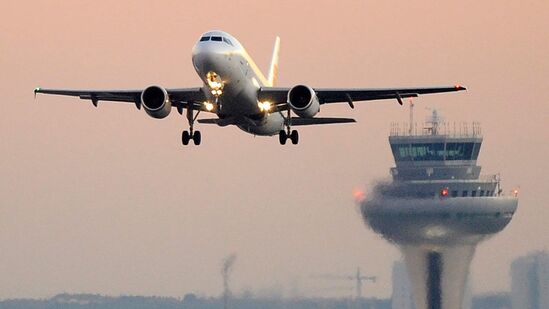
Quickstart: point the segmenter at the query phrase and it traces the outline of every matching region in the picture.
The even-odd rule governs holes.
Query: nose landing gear
[[[216,72],[211,71],[206,74],[206,82],[209,88],[211,93],[215,99],[214,103],[207,101],[203,102],[205,110],[209,112],[214,112],[218,114],[221,112],[222,108],[220,97],[223,93],[224,82],[221,78]],[[182,132],[182,145],[188,145],[191,139],[195,145],[201,145],[201,132],[197,130],[194,132],[194,123],[196,120],[202,109],[199,107],[195,116],[194,111],[195,106],[190,101],[186,111],[186,115],[189,125],[189,129]]]

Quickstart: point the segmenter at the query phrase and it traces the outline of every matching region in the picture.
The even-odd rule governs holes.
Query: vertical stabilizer
[[[272,58],[270,66],[268,78],[268,82],[270,83],[270,86],[276,86],[278,78],[278,65],[279,59],[280,41],[280,37],[277,36],[275,40],[275,44],[274,45]]]

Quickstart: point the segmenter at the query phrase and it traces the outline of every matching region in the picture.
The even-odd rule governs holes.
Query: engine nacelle
[[[171,102],[168,95],[167,91],[163,87],[157,86],[149,86],[142,92],[141,97],[141,101],[143,106],[145,110],[148,115],[154,118],[160,119],[164,118],[170,114],[171,110]]]
[[[307,118],[311,118],[315,116],[320,110],[320,106],[319,101],[314,90],[308,86],[302,85],[297,85],[290,89],[288,93],[288,97],[287,101],[293,111],[300,117]]]

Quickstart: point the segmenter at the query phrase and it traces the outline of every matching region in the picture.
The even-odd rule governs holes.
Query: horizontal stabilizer
[[[198,121],[199,123],[204,124],[216,124],[223,127],[225,126],[238,124],[235,117],[228,117],[226,118],[221,118],[223,119],[218,118],[200,119]]]
[[[212,119],[198,119],[197,121],[202,124],[217,124],[219,120],[220,119],[214,118],[210,118]]]
[[[327,124],[353,123],[357,122],[356,121],[355,119],[349,118],[324,118],[320,117],[312,118],[308,118],[292,117],[291,121],[291,125],[294,126],[318,125]]]

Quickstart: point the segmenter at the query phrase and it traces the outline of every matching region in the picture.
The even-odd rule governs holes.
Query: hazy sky
[[[222,289],[221,260],[230,253],[238,254],[232,284],[236,294],[248,288],[259,293],[274,291],[312,295],[319,289],[353,284],[312,280],[311,275],[322,273],[346,274],[361,266],[363,272],[379,276],[379,283],[365,285],[364,296],[387,297],[390,293],[390,267],[400,252],[363,225],[352,198],[352,189],[370,187],[374,180],[385,177],[393,163],[387,140],[391,121],[407,121],[408,111],[392,101],[364,102],[351,111],[347,105],[323,106],[321,115],[355,117],[358,124],[302,128],[300,146],[279,146],[277,138],[252,137],[236,129],[202,125],[203,146],[181,147],[180,132],[187,127],[185,119],[174,112],[163,121],[150,118],[130,104],[101,104],[97,110],[89,102],[71,98],[41,96],[33,100],[32,90],[35,86],[77,88],[140,88],[152,84],[174,87],[201,85],[191,65],[190,51],[202,32],[222,28],[237,37],[263,70],[267,68],[275,36],[281,35],[280,85],[296,85],[358,87],[464,84],[470,89],[465,93],[425,96],[416,100],[417,119],[424,119],[430,106],[439,108],[448,121],[481,121],[485,138],[479,161],[485,173],[501,173],[506,190],[520,185],[519,209],[507,230],[478,247],[472,267],[475,293],[509,289],[509,263],[520,254],[549,247],[549,207],[547,200],[549,163],[549,2],[545,1],[380,1],[336,1],[272,1],[217,1],[1,1],[0,8],[0,258],[0,297],[46,297],[63,291],[111,294],[182,295],[190,291],[219,296]]]

